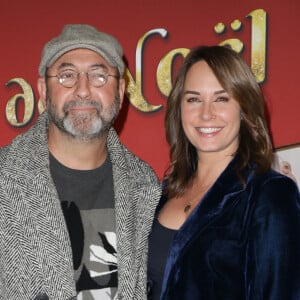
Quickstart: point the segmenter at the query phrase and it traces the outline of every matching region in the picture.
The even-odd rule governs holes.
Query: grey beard
[[[111,127],[119,112],[119,108],[120,98],[116,94],[115,100],[108,110],[103,113],[103,109],[101,104],[95,101],[89,100],[74,100],[70,101],[64,105],[63,110],[63,115],[61,118],[59,115],[54,104],[51,103],[51,99],[47,96],[47,108],[49,119],[54,125],[64,133],[72,137],[72,138],[79,139],[85,141],[91,141],[97,138],[101,138],[109,129]],[[95,108],[95,112],[91,113],[87,112],[82,112],[72,116],[69,112],[71,108],[83,106],[88,105]]]

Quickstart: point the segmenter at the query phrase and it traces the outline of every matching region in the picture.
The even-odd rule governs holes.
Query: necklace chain
[[[210,188],[211,184],[208,184],[203,187],[199,188],[195,188],[196,192],[192,193],[196,195],[196,196],[191,197],[191,200],[187,201],[185,205],[184,206],[184,210],[183,208],[184,213],[188,214],[192,207],[195,201],[198,200],[196,203],[197,203],[201,200],[208,190]]]

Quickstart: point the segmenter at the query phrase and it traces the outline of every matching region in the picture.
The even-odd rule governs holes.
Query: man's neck
[[[67,167],[74,169],[81,170],[89,170],[94,169],[98,167],[103,164],[107,156],[106,139],[107,141],[107,133],[100,137],[92,140],[85,140],[69,136],[61,131],[55,127],[50,126],[48,132],[48,146],[51,153],[59,162]]]

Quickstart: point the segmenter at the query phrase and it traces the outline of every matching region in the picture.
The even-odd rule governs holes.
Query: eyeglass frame
[[[60,72],[55,75],[50,75],[46,74],[45,77],[48,78],[52,78],[56,77],[58,79],[58,83],[62,85],[63,87],[70,88],[74,87],[77,83],[80,75],[83,74],[85,74],[86,75],[89,82],[90,83],[91,83],[89,75],[91,74],[89,73],[95,72],[95,76],[97,74],[95,71],[99,70],[97,69],[102,69],[103,73],[98,73],[100,74],[105,78],[104,83],[97,85],[91,84],[92,86],[97,88],[100,87],[104,86],[107,82],[108,81],[108,77],[113,77],[117,79],[118,80],[120,79],[120,75],[116,75],[108,73],[105,68],[98,68],[93,70],[87,71],[80,71],[80,72],[73,70],[70,69],[64,70]],[[69,72],[76,75],[74,83],[70,86],[67,85],[67,86],[63,84],[62,73],[64,73],[65,72]]]

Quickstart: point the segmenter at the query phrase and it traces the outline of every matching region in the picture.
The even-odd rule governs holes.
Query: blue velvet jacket
[[[251,170],[244,170],[245,187],[232,170],[232,162],[221,175],[213,186],[194,210],[175,236],[167,259],[161,299],[166,300],[213,300],[217,299],[228,300],[300,300],[300,212],[299,207],[300,201],[298,188],[292,180],[272,170],[265,174],[255,175]],[[161,198],[160,207],[165,203],[166,198]]]

